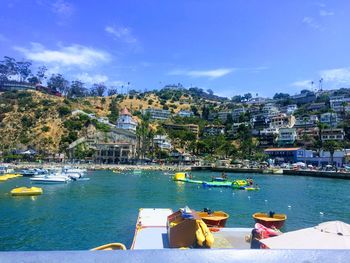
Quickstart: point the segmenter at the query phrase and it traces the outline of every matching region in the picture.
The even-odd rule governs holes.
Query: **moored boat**
[[[12,189],[10,193],[11,193],[12,196],[26,196],[41,195],[43,192],[42,188],[36,187],[29,187],[31,188],[25,187],[20,187],[18,188]]]
[[[252,217],[253,217],[257,224],[258,223],[259,223],[269,228],[274,228],[281,229],[284,224],[287,218],[288,217],[284,214],[277,214],[273,212],[265,213],[257,212],[259,213],[254,213]]]
[[[106,251],[107,250],[126,250],[126,248],[124,244],[120,243],[111,243],[107,244],[91,249],[91,251],[95,251],[102,250]]]
[[[30,178],[30,181],[34,183],[66,183],[71,180],[68,176],[60,175],[61,174],[58,174],[54,175],[49,175],[41,177],[38,177]]]
[[[226,222],[229,217],[230,216],[226,213],[222,211],[213,211],[213,212],[208,209],[204,209],[203,211],[199,212],[197,212],[198,216],[206,223],[208,227],[225,227]]]

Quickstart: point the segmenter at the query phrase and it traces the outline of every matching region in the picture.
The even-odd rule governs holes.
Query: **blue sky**
[[[320,78],[324,78],[324,88],[350,87],[350,0],[327,1],[233,0],[185,0],[181,1],[153,0],[130,0],[126,1],[106,0],[101,1],[65,0],[0,0],[0,56],[8,55],[20,59],[29,59],[36,65],[46,65],[49,69],[49,73],[62,73],[70,80],[78,79],[89,85],[95,82],[103,82],[108,85],[122,86],[129,82],[131,88],[140,90],[160,88],[166,84],[182,83],[185,87],[196,86],[206,89],[212,89],[218,95],[231,96],[248,92],[262,96],[272,96],[277,92],[286,92],[294,94],[305,88],[311,88],[311,80],[317,83]]]

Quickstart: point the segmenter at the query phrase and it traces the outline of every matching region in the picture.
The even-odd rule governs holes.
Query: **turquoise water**
[[[161,172],[144,172],[136,175],[131,172],[123,174],[115,174],[109,171],[98,171],[87,174],[90,180],[58,185],[42,185],[44,192],[43,196],[33,197],[13,197],[8,194],[13,187],[20,186],[30,186],[29,178],[19,178],[0,183],[0,250],[86,250],[109,242],[121,242],[130,247],[132,240],[139,207],[171,208],[175,210],[186,205],[199,210],[208,207],[214,210],[223,210],[231,215],[226,226],[233,227],[252,227],[254,222],[251,216],[254,212],[272,210],[276,212],[287,213],[288,219],[283,231],[288,231],[315,225],[321,222],[331,220],[342,220],[350,224],[350,181],[342,180],[286,176],[273,176],[254,174],[227,174],[233,179],[252,177],[261,188],[261,191],[249,192],[224,188],[203,188],[199,185],[173,182],[170,175],[165,175]],[[203,172],[193,172],[195,179],[207,179],[219,173]]]

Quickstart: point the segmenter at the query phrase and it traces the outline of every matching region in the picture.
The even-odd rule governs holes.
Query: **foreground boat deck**
[[[173,213],[171,209],[161,209],[145,208],[140,210],[136,225],[134,240],[131,249],[135,250],[142,249],[165,249],[169,247],[166,223],[167,225],[167,216]],[[223,248],[250,249],[250,242],[248,241],[252,228],[221,228],[213,232],[214,242],[213,249]]]

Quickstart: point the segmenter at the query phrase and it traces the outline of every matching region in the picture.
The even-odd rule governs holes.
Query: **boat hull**
[[[35,187],[28,188],[26,187],[19,187],[21,188],[16,188],[11,191],[11,195],[14,196],[30,196],[41,195],[43,192],[41,188]]]
[[[283,214],[276,214],[272,217],[270,217],[266,214],[264,213],[256,213],[252,215],[256,223],[259,223],[266,227],[271,228],[275,228],[279,229],[282,228],[287,218],[287,216]]]

